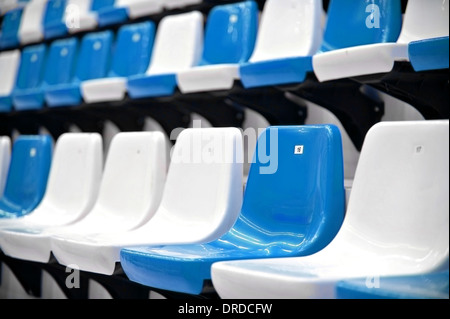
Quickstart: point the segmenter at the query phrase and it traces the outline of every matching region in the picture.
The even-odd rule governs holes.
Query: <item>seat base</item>
[[[148,97],[170,96],[175,92],[176,84],[177,86],[175,74],[156,74],[152,75],[143,75],[133,76],[128,79],[127,86],[127,90],[130,97],[134,99]]]

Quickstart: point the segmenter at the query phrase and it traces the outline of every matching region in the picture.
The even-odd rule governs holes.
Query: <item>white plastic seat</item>
[[[0,82],[0,112],[7,112],[11,110],[12,106],[12,100],[11,95],[15,86],[16,82],[17,73],[19,68],[21,55],[20,50],[14,50],[12,51],[6,51],[0,52],[0,72],[2,75],[2,79]]]
[[[5,254],[16,258],[46,262],[50,256],[50,240],[44,233],[47,228],[61,226],[73,223],[84,217],[91,209],[97,197],[103,167],[102,140],[101,135],[97,133],[64,133],[57,139],[46,191],[40,204],[29,214],[15,220],[0,220],[0,246]]]
[[[205,40],[203,50],[202,58],[198,65],[189,69],[181,71],[177,73],[177,83],[179,88],[182,93],[189,93],[205,91],[224,90],[231,89],[235,81],[239,79],[239,66],[243,63],[247,62],[251,55],[254,47],[258,28],[258,7],[255,1],[244,1],[235,3],[215,6],[209,13],[205,30]]]
[[[430,1],[424,0],[409,0],[405,12],[401,32],[398,38],[397,42],[370,44],[335,50],[317,54],[313,58],[313,63],[314,73],[320,82],[349,77],[361,76],[371,74],[386,73],[391,71],[395,62],[409,62],[408,45],[410,42],[440,37],[449,36],[449,3],[446,1],[434,0]]]
[[[138,98],[170,95],[174,93],[177,85],[176,80],[176,74],[195,65],[199,62],[203,45],[203,16],[201,12],[197,11],[191,11],[191,12],[165,16],[160,22],[157,29],[151,59],[145,74],[139,74],[130,76],[127,81],[127,90],[130,97],[134,99]]]
[[[11,140],[9,136],[0,136],[0,198],[3,194],[3,193],[7,177],[11,155]]]
[[[212,282],[221,298],[336,298],[335,286],[338,281],[353,278],[376,278],[380,276],[413,275],[448,269],[449,251],[449,120],[428,120],[424,121],[382,122],[373,126],[368,132],[362,149],[344,222],[336,237],[322,250],[310,256],[289,258],[219,262],[212,265]]]
[[[214,240],[227,232],[236,220],[242,204],[242,187],[243,165],[242,134],[238,128],[190,128],[182,131],[177,138],[174,148],[161,204],[155,214],[146,224],[134,230],[116,227],[113,231],[101,233],[98,223],[93,227],[96,234],[80,233],[77,239],[66,239],[54,237],[52,241],[53,252],[57,260],[64,265],[77,264],[81,270],[112,275],[116,264],[120,262],[120,250],[125,246],[194,243],[202,243]],[[135,209],[128,209],[124,218],[131,218],[127,215],[133,214]]]
[[[131,19],[131,20],[153,14],[161,13],[164,9],[163,4],[164,0],[115,0],[113,6],[103,9],[99,10],[98,15],[98,22],[100,26],[104,26],[126,22],[127,20]]]
[[[89,269],[98,264],[104,267],[112,267],[111,274],[114,269],[114,265],[104,265],[103,251],[99,250],[92,251],[88,249],[90,241],[87,239],[89,235],[106,233],[117,234],[134,229],[144,224],[153,217],[160,203],[166,176],[166,156],[164,135],[160,132],[120,132],[115,135],[111,142],[106,161],[98,197],[92,210],[80,221],[64,227],[58,227],[48,233],[51,238],[51,249],[58,262],[65,265],[76,264],[82,269]]]
[[[38,42],[42,41],[44,37],[43,22],[45,10],[47,4],[47,0],[31,0],[24,8],[18,34],[20,43],[23,45],[30,43]]]

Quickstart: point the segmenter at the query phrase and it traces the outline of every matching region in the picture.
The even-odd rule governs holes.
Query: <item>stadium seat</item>
[[[80,87],[82,82],[90,79],[101,78],[106,76],[114,36],[112,31],[107,30],[105,31],[87,33],[81,40],[80,48],[77,50],[76,45],[77,41],[69,39],[64,40],[68,42],[59,42],[61,46],[59,57],[57,48],[55,48],[55,58],[61,65],[61,69],[57,70],[53,69],[50,70],[56,79],[62,81],[45,89],[45,99],[48,106],[53,107],[79,105],[82,101],[82,96]],[[75,58],[74,54],[79,54]],[[75,68],[71,67],[74,63]]]
[[[19,45],[19,37],[18,33],[23,13],[23,8],[16,8],[5,13],[1,24],[0,35],[0,49],[12,48]]]
[[[99,10],[98,13],[98,18],[99,26],[102,27],[125,22],[129,20],[133,20],[139,18],[144,17],[148,15],[160,13],[164,10],[163,6],[164,0],[115,0],[113,6],[109,6]]]
[[[16,84],[12,94],[12,100],[14,109],[19,111],[23,110],[40,109],[44,106],[44,94],[42,85],[44,76],[43,76],[46,65],[48,47],[43,43],[41,44],[37,44],[25,47],[22,51]]]
[[[81,91],[83,98],[86,103],[91,103],[109,101],[116,101],[123,100],[126,95],[126,90],[127,78],[136,74],[143,74],[146,70],[149,63],[152,52],[155,34],[155,26],[153,22],[146,21],[140,23],[130,24],[120,27],[111,60],[111,66],[106,77],[102,78],[83,81],[81,85]]]
[[[419,55],[431,53],[429,45],[430,39],[442,37],[446,36],[448,45],[449,28],[449,3],[436,0],[432,1],[416,0],[409,0],[407,5],[400,34],[397,39],[391,38],[383,41],[387,43],[379,43],[363,45],[359,45],[351,48],[344,48],[315,55],[313,61],[314,73],[320,82],[349,77],[353,77],[390,72],[393,68],[395,62],[401,61],[406,62],[410,61],[408,50],[409,45],[412,41],[412,50],[421,50],[416,46],[419,46],[426,51]],[[383,24],[383,15],[376,13],[378,9],[374,13],[374,22],[378,17]],[[342,37],[342,33],[333,35],[338,40]],[[376,25],[372,26],[372,22],[366,21],[374,30]],[[448,46],[447,47],[446,62],[448,66]],[[438,46],[439,49],[445,46]]]
[[[211,277],[210,270],[212,264],[220,260],[309,255],[326,247],[338,231],[344,218],[345,204],[345,196],[343,180],[342,148],[340,131],[334,125],[304,125],[302,126],[271,126],[261,133],[258,139],[245,190],[242,208],[237,221],[229,231],[218,239],[204,244],[127,247],[121,250],[120,259],[123,270],[130,280],[154,288],[181,293],[198,295],[202,293]]]
[[[438,37],[410,42],[408,46],[408,55],[413,69],[418,72],[423,71],[443,69],[449,69],[449,36],[445,36],[443,37]],[[447,16],[447,23],[448,21],[448,14]],[[447,33],[448,35],[448,28]]]
[[[44,16],[43,25],[44,39],[50,39],[67,35],[68,31],[64,18],[65,18],[65,13],[68,0],[48,0]]]
[[[242,133],[236,128],[193,128],[183,130],[178,136],[173,153],[161,204],[152,218],[139,228],[101,232],[97,231],[77,237],[77,241],[61,240],[57,238],[52,242],[54,253],[58,261],[63,264],[75,263],[84,271],[111,275],[120,261],[120,251],[123,246],[140,244],[199,243],[216,239],[228,231],[236,219],[242,203]],[[135,211],[128,209],[126,213],[131,214]]]
[[[9,136],[0,136],[0,198],[3,194],[9,167],[11,155],[11,140]]]
[[[32,0],[24,7],[21,21],[18,32],[19,39],[20,45],[26,45],[32,43],[36,43],[41,42],[44,38],[44,16],[47,3],[47,0]]]
[[[59,137],[56,143],[48,180],[47,189],[41,202],[31,213],[20,218],[0,220],[0,248],[7,255],[18,259],[41,262],[48,262],[50,255],[50,239],[46,233],[46,229],[67,225],[76,222],[86,216],[96,201],[101,178],[103,162],[102,139],[99,133],[65,133]]]
[[[336,298],[335,286],[340,280],[406,275],[419,275],[448,268],[449,252],[449,120],[423,120],[419,121],[388,121],[375,124],[367,134],[360,156],[343,224],[337,235],[326,248],[310,256],[272,259],[220,262],[212,265],[212,283],[221,298],[302,298],[319,299]]]
[[[257,3],[253,1],[246,1],[235,3],[215,6],[208,15],[205,30],[205,37],[203,51],[201,59],[198,65],[186,70],[182,70],[177,73],[177,83],[179,88],[182,93],[189,93],[205,91],[224,90],[232,88],[236,80],[239,80],[239,68],[240,64],[247,62],[251,55],[254,47],[258,28],[258,16],[259,12]]]
[[[15,140],[13,144],[9,168],[3,195],[0,199],[0,219],[7,218],[17,218],[31,213],[41,201],[46,189],[49,172],[51,164],[53,147],[51,137],[47,135],[38,135],[34,136],[28,135],[20,135]]]
[[[130,98],[135,99],[149,97],[172,95],[177,87],[176,78],[176,73],[184,69],[190,68],[198,63],[203,45],[203,15],[198,11],[165,16],[160,22],[157,31],[151,59],[145,74],[132,75],[127,79],[127,90]]]
[[[16,83],[17,74],[19,68],[21,55],[20,50],[14,50],[10,51],[4,51],[0,52],[0,72],[2,75],[2,81],[0,81],[0,112],[7,112],[11,111],[12,107],[12,98],[11,96]]]
[[[49,233],[52,253],[60,264],[67,265],[76,264],[81,269],[89,269],[88,265],[93,265],[99,267],[114,267],[115,265],[106,265],[102,257],[104,252],[97,250],[94,255],[86,248],[90,246],[87,235],[107,233],[118,234],[139,227],[153,217],[160,203],[166,175],[165,143],[163,133],[159,132],[119,132],[113,137],[108,153],[97,199],[93,207],[86,217],[75,223],[52,229]]]
[[[321,0],[309,1],[287,0],[267,0],[264,5],[255,48],[248,62],[243,64],[239,70],[242,84],[246,88],[269,85],[303,81],[306,71],[310,71],[310,57],[318,51],[322,37],[322,23],[323,9]]]
[[[449,299],[449,272],[448,269],[446,271],[436,272],[417,275],[409,275],[387,276],[371,278],[362,278],[343,280],[337,283],[336,288],[336,295],[337,299]]]

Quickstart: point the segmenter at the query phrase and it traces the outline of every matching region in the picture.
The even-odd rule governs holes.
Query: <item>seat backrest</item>
[[[19,44],[19,35],[18,35],[20,24],[22,18],[23,12],[23,8],[16,8],[5,13],[2,22],[0,30],[0,48],[8,48],[16,46]]]
[[[120,220],[124,227],[129,224],[133,227],[137,227],[152,217],[160,203],[166,176],[166,155],[164,135],[160,132],[120,132],[113,137],[108,151],[98,197],[94,207],[88,216],[94,219],[98,216]]]
[[[271,245],[275,249],[282,249],[285,255],[289,253],[306,255],[324,248],[334,237],[341,226],[345,211],[345,198],[343,168],[342,141],[339,129],[333,125],[305,125],[301,126],[271,126],[261,133],[258,139],[250,169],[244,196],[244,200],[240,216],[230,232],[223,237],[224,242],[228,241],[243,247],[254,247],[254,245]],[[276,255],[276,250],[269,252]]]
[[[25,47],[22,51],[15,89],[13,90],[17,91],[37,88],[41,86],[43,81],[46,64],[47,56],[47,46],[44,44],[39,44]]]
[[[14,88],[16,81],[17,74],[20,62],[20,56],[21,58],[20,50],[14,50],[10,51],[6,51],[0,52],[0,72],[2,75],[2,79],[0,82],[0,97],[9,96]],[[0,106],[0,110],[2,109]]]
[[[191,12],[173,15],[168,15],[161,20],[158,26],[151,59],[146,74],[168,73],[177,72],[184,69],[189,68],[195,65],[199,62],[203,47],[203,15],[198,11],[191,11]]]
[[[25,5],[19,29],[19,40],[21,44],[27,44],[42,41],[44,36],[43,24],[45,9],[47,4],[47,0],[33,0]]]
[[[322,24],[323,6],[321,0],[308,1],[290,0],[266,0],[262,13],[254,52],[250,58],[250,62],[254,62],[296,56],[307,56],[312,55],[317,52],[322,38]]]
[[[73,79],[75,68],[76,57],[78,46],[78,39],[74,37],[72,38],[62,39],[53,41],[50,45],[44,78],[44,88],[50,86],[66,83],[70,83]]]
[[[171,9],[182,8],[186,6],[191,5],[199,4],[204,0],[163,0],[164,7],[168,9]],[[159,0],[155,0],[157,1]]]
[[[44,197],[36,210],[42,208],[45,214],[45,207],[57,208],[59,215],[71,215],[75,219],[83,217],[93,205],[97,197],[100,182],[102,174],[103,158],[103,148],[101,135],[97,133],[65,133],[60,136],[56,142],[46,190]]]
[[[445,261],[448,263],[449,241],[449,120],[428,120],[423,121],[381,122],[374,125],[367,133],[361,152],[348,204],[346,219],[336,239],[336,246],[359,247],[364,250],[380,256],[389,256],[398,255],[401,260],[420,260],[420,266],[427,270],[438,266]]]
[[[47,135],[19,135],[13,144],[10,165],[3,196],[0,201],[0,204],[6,204],[6,206],[13,208],[14,211],[2,213],[1,217],[19,217],[31,212],[41,201],[46,189],[49,172],[51,166],[53,146],[51,137]]]
[[[60,34],[55,33],[54,28],[64,23],[63,19],[65,10],[66,10],[66,6],[68,2],[67,0],[48,0],[44,15],[43,22],[43,26],[44,38],[51,38]],[[64,31],[67,31],[66,27]],[[61,34],[62,36],[65,32]]]
[[[370,3],[365,1],[331,0],[328,7],[326,24],[323,39],[320,50],[321,52],[350,47],[369,44],[387,42],[396,42],[399,36],[402,24],[402,20],[401,1],[397,0],[389,1],[374,1]]]
[[[92,79],[105,77],[107,73],[110,63],[112,44],[114,36],[113,32],[107,29],[106,31],[94,32],[86,34],[82,39],[76,66],[75,79],[77,81],[83,81]]]
[[[204,46],[200,65],[204,65],[228,63],[240,63],[247,62],[253,52],[258,26],[258,7],[255,1],[246,1],[235,3],[215,6],[209,13],[206,24]]]
[[[150,60],[155,36],[155,26],[153,22],[149,21],[138,23],[121,26],[118,32],[117,39],[114,46],[111,67],[108,76],[113,77],[125,77],[137,74],[145,73]]]
[[[10,163],[11,155],[11,140],[9,136],[1,136],[0,139],[0,199],[3,194],[9,167]]]
[[[444,1],[434,0],[430,1],[422,0],[408,0],[407,6],[405,11],[402,29],[398,41],[400,43],[407,43],[414,41],[449,36],[449,5],[448,1]]]
[[[157,214],[163,214],[167,220],[181,220],[182,224],[191,223],[203,223],[214,229],[219,225],[223,225],[223,229],[229,229],[237,217],[242,201],[243,152],[242,139],[242,134],[238,128],[194,128],[184,129],[178,136],[171,155],[171,161],[161,204]],[[224,219],[228,219],[228,223],[223,223]]]

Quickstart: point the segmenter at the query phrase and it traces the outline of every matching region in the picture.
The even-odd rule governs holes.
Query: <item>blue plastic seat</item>
[[[1,26],[0,31],[0,49],[15,47],[19,45],[19,38],[18,33],[23,12],[23,8],[16,8],[5,13]]]
[[[336,297],[339,299],[449,299],[449,270],[445,271],[415,275],[393,276],[385,276],[377,278],[362,278],[342,280],[336,284]]]
[[[443,69],[449,69],[449,37],[448,36],[444,37],[441,37],[415,41],[408,44],[408,51],[410,62],[415,71],[419,71]]]
[[[327,20],[324,33],[319,37],[323,40],[314,51],[314,44],[317,38],[314,33],[320,30],[321,15],[318,11],[321,6],[321,1],[314,2],[314,10],[310,8],[311,3],[292,0],[277,4],[277,0],[270,2],[270,0],[265,3],[257,45],[255,52],[249,62],[240,67],[242,85],[246,88],[274,85],[294,84],[303,83],[308,73],[313,72],[313,56],[319,53],[366,44],[386,42],[394,42],[398,37],[401,26],[401,8],[400,1],[376,1],[382,18],[379,27],[373,28],[366,27],[366,20],[368,16],[367,10],[368,3],[361,1],[330,0],[327,15]],[[289,16],[293,19],[293,27],[281,19],[280,12],[289,12],[294,4],[299,14],[295,16]],[[270,40],[277,37],[285,42],[279,44],[287,47],[286,52],[280,52],[271,46]],[[296,53],[289,50],[290,42],[305,41],[305,45],[299,45],[303,52]],[[315,20],[303,18],[302,11],[306,12],[315,11]],[[298,23],[311,32],[299,34]],[[293,37],[282,37],[276,36],[282,32],[289,32]],[[284,8],[278,8],[275,13],[269,12],[276,5],[284,5]],[[274,24],[274,26],[265,25],[264,15],[268,15],[267,24]],[[290,30],[283,30],[284,25],[290,26]],[[273,27],[278,27],[277,31],[273,31]],[[309,21],[308,25],[304,24]]]
[[[144,247],[128,247],[121,250],[120,259],[122,267],[130,280],[155,288],[191,294],[201,294],[205,280],[211,280],[210,268],[214,262],[223,260],[256,259],[267,257],[300,256],[312,254],[327,246],[337,233],[343,221],[345,208],[341,136],[338,127],[331,125],[304,125],[302,126],[273,126],[266,129],[259,137],[250,169],[241,213],[233,227],[224,235],[217,240],[205,244]]]
[[[152,52],[156,29],[155,24],[149,20],[144,22],[131,24],[122,26],[118,31],[117,37],[112,54],[111,63],[107,77],[82,81],[81,90],[84,101],[88,103],[106,101],[121,100],[125,97],[127,78],[137,74],[143,74],[147,69]]]
[[[51,164],[53,148],[51,136],[46,135],[21,135],[13,142],[10,164],[5,186],[4,193],[0,201],[0,218],[16,218],[30,213],[35,209],[42,199],[46,190],[47,182]]]
[[[89,33],[84,36],[81,41],[80,48],[76,50],[75,40],[69,39],[65,42],[57,42],[59,47],[55,47],[54,56],[62,68],[58,70],[52,68],[48,74],[51,84],[55,84],[59,80],[58,85],[53,85],[45,88],[45,99],[49,107],[69,106],[78,105],[82,102],[82,97],[80,89],[81,82],[87,80],[104,77],[107,73],[111,53],[111,49],[114,36],[112,31],[107,30],[105,31]],[[59,53],[57,52],[67,52],[67,60],[60,57],[56,57]],[[78,54],[75,62],[71,61],[73,54]],[[73,71],[72,64],[75,63],[75,71]],[[65,46],[66,50],[61,46]]]
[[[64,19],[67,2],[67,0],[48,0],[46,8],[43,22],[44,28],[44,38],[49,39],[63,36],[67,34],[68,30]]]
[[[226,90],[231,89],[236,81],[239,80],[239,67],[249,60],[253,52],[257,35],[258,27],[258,4],[254,1],[244,1],[235,3],[219,5],[215,6],[209,13],[205,29],[205,37],[203,51],[199,64],[191,68],[177,72],[177,85],[182,93],[189,93],[205,91]]]
[[[44,43],[25,47],[22,51],[21,61],[17,77],[16,85],[12,93],[12,97],[13,105],[16,110],[23,110],[42,109],[44,102],[44,93],[42,87],[46,65],[48,48]]]

